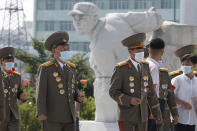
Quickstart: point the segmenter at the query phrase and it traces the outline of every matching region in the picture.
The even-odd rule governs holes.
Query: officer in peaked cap
[[[144,32],[127,37],[126,39],[122,40],[122,44],[127,47],[130,54],[130,58],[117,64],[115,68],[111,81],[111,86],[109,92],[110,96],[117,102],[120,110],[119,121],[119,126],[120,130],[129,131],[147,131],[148,109],[150,109],[153,115],[157,120],[158,124],[162,122],[161,114],[160,113],[159,104],[153,85],[152,79],[150,75],[149,67],[149,63],[143,60],[144,56],[144,41],[146,37]]]
[[[42,131],[75,131],[75,106],[74,101],[83,102],[84,96],[79,91],[76,85],[75,72],[76,66],[70,62],[65,59],[70,46],[68,44],[69,37],[68,33],[64,31],[57,31],[48,37],[45,43],[45,47],[47,50],[52,52],[54,56],[54,60],[47,61],[41,65],[38,71],[38,83],[36,96],[37,106],[37,114],[38,118],[42,121]]]
[[[196,45],[194,44],[188,44],[190,45],[186,45],[181,47],[177,49],[174,53],[178,58],[179,56],[180,61],[182,57],[187,54],[194,54],[195,49]],[[170,75],[171,79],[183,73],[182,72],[179,68],[178,70],[177,70],[170,72]],[[197,75],[197,74],[194,70],[194,74]]]
[[[1,125],[0,126],[0,130],[3,131],[20,131],[20,119],[21,119],[20,115],[19,106],[17,100],[18,99],[23,101],[26,100],[26,96],[27,97],[25,93],[23,93],[21,81],[21,74],[15,71],[15,66],[14,68],[15,63],[14,62],[14,58],[16,53],[14,48],[12,47],[6,47],[0,49],[1,66],[3,69],[3,73],[2,77],[3,81],[3,91],[5,99],[5,119]]]

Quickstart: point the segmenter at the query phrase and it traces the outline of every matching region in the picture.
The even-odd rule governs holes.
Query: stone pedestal
[[[118,122],[112,123],[97,122],[95,121],[80,121],[80,131],[119,131],[119,129]]]

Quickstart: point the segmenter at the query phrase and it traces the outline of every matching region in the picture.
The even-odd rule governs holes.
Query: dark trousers
[[[156,120],[154,119],[148,119],[148,131],[157,131],[156,122]]]
[[[134,123],[127,121],[119,121],[119,127],[120,131],[147,131],[147,122],[139,122],[134,124]]]
[[[75,127],[74,123],[66,123],[54,122],[46,120],[44,121],[42,121],[42,131],[75,131]]]
[[[179,124],[175,125],[175,131],[195,131],[195,125],[188,125],[177,123]]]
[[[6,120],[1,123],[3,124],[0,124],[0,131],[20,131],[20,120],[16,119],[12,113],[11,111],[9,120]]]

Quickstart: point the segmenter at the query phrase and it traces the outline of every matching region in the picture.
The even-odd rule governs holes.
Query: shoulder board
[[[118,67],[123,66],[128,64],[128,60],[123,60],[125,61],[122,61],[118,63],[117,62],[117,66],[120,66]]]
[[[197,74],[197,71],[193,71],[194,74]]]
[[[164,72],[168,72],[168,69],[166,68],[160,68],[159,70]]]
[[[76,65],[68,61],[66,61],[66,63],[69,67],[76,68]]]
[[[54,62],[50,60],[51,61],[48,61],[42,64],[42,65],[46,67],[50,66],[54,64]]]
[[[142,60],[141,63],[144,64],[148,64],[150,63],[144,60]]]
[[[181,71],[179,70],[174,71],[170,72],[170,76],[177,75],[181,74]]]
[[[14,71],[13,74],[15,74],[19,76],[21,76],[21,73],[17,72]]]

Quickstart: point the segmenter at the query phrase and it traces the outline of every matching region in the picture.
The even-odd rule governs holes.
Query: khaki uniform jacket
[[[159,91],[160,89],[159,95],[160,93],[160,99],[164,99],[165,100],[165,104],[164,108],[165,110],[163,116],[165,118],[169,118],[170,120],[170,114],[168,113],[167,112],[170,111],[173,117],[174,116],[178,116],[178,112],[176,102],[175,95],[173,89],[172,90],[171,85],[172,87],[170,77],[168,73],[168,69],[164,68],[160,68],[159,72],[160,76],[160,86],[158,87],[160,87]],[[165,112],[166,111],[166,114]]]
[[[149,67],[149,63],[144,61],[141,64],[141,69],[140,73],[138,72],[137,71],[133,64],[130,60],[126,60],[124,61],[119,63],[115,68],[111,81],[111,86],[109,92],[110,96],[117,102],[120,110],[120,113],[119,120],[124,121],[130,121],[133,123],[142,122],[146,122],[148,119],[148,109],[149,107],[152,113],[155,117],[159,115],[160,115],[160,113],[159,102],[158,102],[155,90],[153,87],[152,79],[150,74]],[[137,98],[141,99],[141,104],[136,106],[130,104],[130,102],[133,97],[137,97]],[[147,87],[152,87],[150,88],[145,88]]]
[[[54,61],[49,61],[41,65],[38,72],[37,89],[36,97],[37,105],[37,115],[39,115],[43,114],[47,116],[47,120],[55,122],[61,122],[65,123],[69,122],[74,122],[75,120],[75,106],[74,101],[77,100],[78,90],[76,86],[75,75],[75,65],[67,61],[67,65],[66,70],[63,71],[62,69],[56,60],[52,60]]]
[[[4,119],[5,117],[5,103],[4,94],[4,90],[2,81],[3,81],[1,68],[0,70],[0,119]]]
[[[21,119],[19,108],[19,105],[17,99],[20,99],[20,95],[23,93],[21,81],[21,74],[17,72],[14,72],[11,74],[4,73],[3,76],[3,83],[4,89],[5,103],[6,103],[5,106],[6,115],[5,118],[6,116],[6,121],[10,121],[10,114],[12,113],[15,118],[19,120],[20,119]]]

